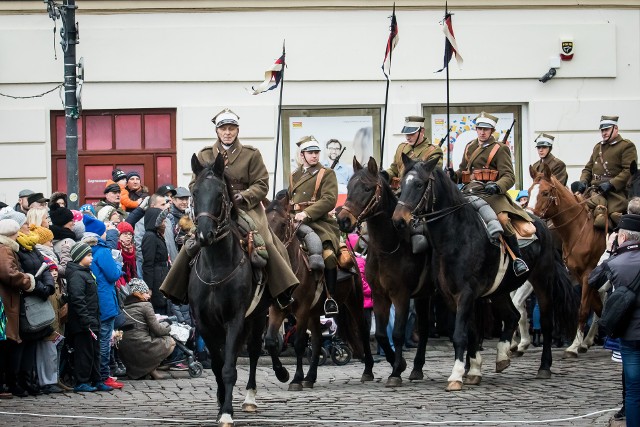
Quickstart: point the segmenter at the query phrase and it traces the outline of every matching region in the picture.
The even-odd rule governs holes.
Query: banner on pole
[[[396,46],[399,40],[398,29],[397,21],[395,13],[395,4],[394,9],[391,19],[390,32],[388,40],[386,46],[384,59],[382,67],[383,73],[388,80],[390,74],[392,53]]]
[[[256,95],[276,88],[280,83],[282,78],[283,70],[285,63],[285,56],[284,53],[281,57],[276,60],[272,67],[265,71],[265,79],[262,83],[257,86],[252,86],[252,95]]]
[[[455,56],[459,68],[461,69],[463,64],[463,59],[459,52],[453,29],[452,24],[452,14],[447,13],[444,20],[440,23],[443,31],[445,35],[445,40],[444,63],[442,68],[435,72],[440,72],[447,68],[453,56]]]

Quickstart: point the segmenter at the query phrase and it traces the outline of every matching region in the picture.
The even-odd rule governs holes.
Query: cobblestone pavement
[[[330,361],[319,369],[319,378],[314,388],[300,392],[288,392],[286,384],[279,383],[270,368],[268,357],[262,358],[258,371],[258,413],[245,413],[240,410],[249,368],[246,364],[238,366],[238,381],[234,395],[234,416],[237,426],[268,426],[371,425],[380,426],[413,425],[516,425],[532,424],[562,426],[607,425],[621,401],[620,364],[611,361],[609,351],[597,347],[576,359],[562,359],[562,349],[553,349],[552,380],[535,380],[541,349],[532,348],[521,358],[513,359],[510,367],[501,374],[494,373],[495,341],[486,341],[483,356],[483,380],[479,386],[465,386],[462,392],[448,393],[443,390],[452,367],[453,349],[447,340],[432,340],[428,347],[424,381],[408,382],[409,369],[405,372],[402,387],[392,389],[383,386],[390,371],[389,365],[382,361],[374,366],[375,381],[363,384],[359,381],[364,365],[356,360],[343,367],[333,366]],[[61,394],[0,401],[0,425],[24,426],[31,425],[162,425],[215,425],[217,406],[215,395],[215,381],[210,371],[196,379],[191,379],[186,372],[171,372],[171,379],[158,381],[146,380],[134,381],[125,379],[125,388],[107,393]],[[295,367],[291,358],[286,358],[291,376]],[[406,355],[410,366],[416,351],[409,351]]]

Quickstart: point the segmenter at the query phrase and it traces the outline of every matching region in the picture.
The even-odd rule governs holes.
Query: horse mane
[[[274,211],[282,215],[286,214],[286,209],[284,205],[283,207],[282,201],[288,194],[288,190],[282,189],[276,193],[274,200],[270,201],[265,209],[266,212]]]

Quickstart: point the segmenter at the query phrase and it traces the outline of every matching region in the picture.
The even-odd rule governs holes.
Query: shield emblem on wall
[[[567,61],[571,60],[573,58],[574,52],[574,42],[571,40],[566,40],[561,42],[561,51],[560,56],[562,60]]]

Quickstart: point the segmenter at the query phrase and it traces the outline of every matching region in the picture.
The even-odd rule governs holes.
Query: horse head
[[[287,240],[287,234],[291,224],[291,218],[289,214],[289,194],[287,190],[281,190],[276,194],[275,199],[268,204],[265,210],[269,225],[277,237],[284,242]]]
[[[213,164],[202,165],[194,153],[191,160],[192,170],[196,177],[192,190],[192,212],[197,231],[196,236],[202,246],[210,246],[228,235],[231,225],[232,213],[235,213],[232,200],[224,174],[225,166],[225,160],[223,155],[219,154]]]
[[[350,233],[366,219],[373,215],[380,201],[384,184],[388,188],[379,173],[378,166],[374,158],[370,157],[366,168],[362,166],[354,155],[353,162],[353,167],[354,173],[349,180],[347,187],[347,197],[344,204],[337,214],[337,221],[340,228],[343,232]]]
[[[559,198],[561,197],[561,193],[569,191],[554,177],[548,165],[544,164],[542,172],[538,172],[530,165],[529,171],[533,181],[532,185],[529,190],[529,197],[528,208],[532,210],[534,214],[544,219],[554,215],[558,209]]]
[[[629,199],[640,196],[640,173],[638,170],[637,162],[635,160],[631,162],[630,169],[631,177],[630,175],[629,190]]]
[[[396,206],[392,219],[395,227],[399,229],[403,229],[408,225],[414,214],[419,213],[426,209],[427,199],[429,193],[427,190],[434,175],[434,171],[439,159],[431,159],[425,162],[417,162],[411,159],[403,153],[402,158],[404,169],[404,174],[401,181],[401,193],[400,198]]]

